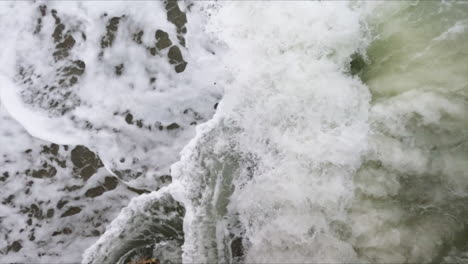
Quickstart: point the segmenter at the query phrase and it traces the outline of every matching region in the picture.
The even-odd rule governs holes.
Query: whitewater
[[[468,36],[468,2],[458,1],[184,1],[73,1],[2,2],[0,6],[0,135],[0,200],[0,262],[72,263],[141,263],[152,259],[165,263],[468,263]]]

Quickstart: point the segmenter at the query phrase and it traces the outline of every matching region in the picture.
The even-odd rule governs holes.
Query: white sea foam
[[[214,111],[213,106],[219,99],[221,83],[214,85],[218,78],[215,71],[199,69],[209,69],[204,65],[213,65],[216,60],[209,48],[209,38],[200,41],[203,35],[194,22],[187,36],[199,40],[186,42],[187,50],[179,43],[175,25],[168,21],[163,2],[138,1],[134,2],[97,3],[79,2],[47,2],[46,16],[41,17],[39,8],[42,3],[3,3],[2,27],[6,37],[1,45],[3,50],[1,71],[3,76],[2,100],[11,114],[35,137],[62,144],[83,144],[97,151],[109,169],[120,172],[119,176],[126,181],[133,181],[137,176],[124,172],[130,170],[144,175],[132,183],[136,186],[155,187],[153,178],[169,173],[169,166],[176,161],[180,150],[194,134],[194,123],[209,119]],[[155,33],[158,29],[165,31],[174,45],[179,46],[187,66],[183,73],[176,73],[167,58],[168,48],[152,56],[145,46],[151,47],[156,42]],[[61,35],[69,34],[74,38],[75,44],[65,59],[55,61],[56,44],[53,40],[53,34],[58,28],[56,20],[51,13],[55,9],[61,22],[66,27]],[[85,64],[84,74],[79,77],[78,83],[70,88],[62,88],[56,83],[60,76],[56,74],[71,62],[79,60]],[[114,36],[113,45],[102,49],[102,40],[112,17],[121,18]],[[134,41],[134,34],[143,31],[140,45]],[[121,63],[124,68],[119,76],[113,72]],[[36,23],[41,18],[41,30],[37,34]],[[177,130],[165,130],[173,123],[177,124]],[[18,74],[18,69],[24,69],[24,80]],[[130,125],[126,118],[128,113],[133,117]],[[54,90],[50,89],[54,85],[60,87]],[[6,15],[17,12],[16,16]],[[119,162],[124,156],[126,161]],[[156,165],[153,157],[157,157]],[[181,9],[186,7],[181,3]]]
[[[210,40],[197,28],[201,23],[193,22],[185,36],[197,41],[187,41],[183,47],[175,24],[167,20],[167,11],[163,2],[136,1],[132,2],[1,2],[0,7],[0,31],[2,38],[0,45],[0,95],[3,115],[10,116],[0,124],[3,159],[9,166],[2,165],[2,171],[19,172],[15,183],[12,177],[1,183],[2,188],[24,189],[30,177],[23,172],[41,162],[39,150],[49,142],[68,145],[81,144],[97,152],[108,170],[102,169],[85,184],[74,178],[71,167],[59,168],[55,178],[34,180],[30,195],[19,196],[6,206],[2,205],[2,222],[0,251],[3,261],[79,262],[84,249],[96,241],[95,224],[103,228],[134,193],[122,186],[95,199],[83,198],[86,190],[99,184],[110,174],[117,175],[133,187],[154,190],[161,187],[161,179],[166,179],[171,164],[178,160],[178,153],[195,134],[195,125],[211,118],[222,91],[222,80],[218,81],[217,68],[211,69],[206,65],[214,65],[217,59],[212,52]],[[187,65],[184,73],[176,73],[168,58],[169,46],[153,56],[148,48],[155,45],[157,29],[166,32],[173,46],[178,46]],[[45,200],[57,211],[54,219],[22,231],[26,219],[19,221],[19,217],[26,217],[23,208]],[[80,214],[63,219],[54,205],[63,197],[69,199],[83,197],[70,203],[84,209]],[[113,16],[121,19],[112,45],[104,49],[101,42],[106,35]],[[74,44],[66,58],[57,59],[55,53],[60,50],[59,45],[65,42],[67,36],[74,38]],[[71,234],[48,237],[57,229],[69,227],[71,219],[77,219]],[[60,84],[61,78],[78,77],[77,83],[70,86]],[[36,157],[33,161],[21,162],[29,157],[23,152],[29,148]],[[8,248],[19,240],[23,247],[16,253]],[[35,227],[36,241],[29,241],[28,232]],[[143,31],[140,44],[134,40],[134,34]],[[116,66],[124,65],[121,75],[116,75]],[[187,11],[187,3],[179,2],[180,10]],[[64,188],[79,185],[82,189],[70,191]],[[34,191],[45,184],[49,186],[41,189],[49,195]],[[22,136],[26,133],[21,126],[37,140]],[[8,198],[11,191],[5,191],[1,197]],[[19,132],[8,132],[16,126]],[[17,159],[11,160],[12,155],[19,155]],[[60,32],[60,24],[65,26]]]
[[[356,260],[356,253],[333,229],[332,223],[347,222],[346,211],[353,196],[352,174],[360,165],[362,155],[367,148],[369,93],[359,80],[345,74],[352,54],[365,48],[366,32],[360,11],[350,7],[348,3],[225,3],[214,13],[208,28],[229,46],[224,62],[230,71],[235,72],[235,78],[226,88],[225,95],[213,119],[199,128],[196,139],[184,150],[181,161],[173,166],[173,176],[187,189],[183,201],[186,208],[184,262],[228,262],[237,257],[249,262],[340,262]],[[246,256],[234,256],[231,241],[240,236]]]

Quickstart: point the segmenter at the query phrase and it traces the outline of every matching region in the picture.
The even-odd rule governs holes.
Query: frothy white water
[[[467,131],[466,70],[466,3],[393,3],[376,6],[331,3],[228,4],[221,7],[209,26],[230,47],[225,62],[236,77],[229,85],[214,119],[199,128],[197,138],[184,150],[182,160],[173,167],[173,174],[186,191],[183,201],[186,208],[184,262],[347,262],[351,261],[394,263],[463,260],[466,252],[466,150]],[[372,92],[372,104],[367,88],[348,73],[359,73]]]
[[[105,234],[94,244],[85,253],[83,257],[83,263],[125,263],[138,260],[140,255],[146,257],[153,255],[158,256],[158,259],[164,262],[175,263],[180,263],[181,259],[181,244],[183,241],[182,221],[184,210],[165,190],[143,195],[132,200],[127,208],[123,209],[119,216],[108,226]]]
[[[210,119],[221,96],[223,81],[217,81],[217,69],[208,68],[216,62],[209,38],[198,28],[202,23],[192,19],[188,25],[184,14],[189,12],[189,3],[181,2],[116,1],[110,2],[49,2],[45,1],[25,2],[4,2],[0,3],[0,83],[1,115],[10,118],[0,123],[1,147],[0,172],[13,176],[6,180],[0,175],[2,209],[0,213],[0,261],[64,263],[80,261],[84,249],[94,243],[99,235],[124,204],[140,190],[129,190],[125,184],[139,189],[156,190],[170,182],[170,165],[179,159],[178,153],[194,135],[196,124]],[[98,153],[105,167],[90,179],[81,179],[80,172],[92,167],[81,168],[77,173],[70,159],[70,152],[74,146],[58,146],[61,164],[56,164],[54,157],[41,154],[42,147],[48,146],[46,141],[61,144],[82,144]],[[37,179],[26,173],[48,165],[57,167],[44,179]],[[105,187],[110,174],[118,175],[126,184],[109,177],[119,186]],[[79,157],[86,167],[97,160]],[[32,213],[27,211],[32,205],[41,219],[36,220]],[[44,217],[48,209],[55,210],[55,215]],[[74,216],[61,216],[70,208]],[[22,126],[36,139],[23,136],[25,132]],[[26,191],[11,198],[11,193]]]
[[[220,98],[222,82],[216,85],[216,70],[210,71],[208,65],[213,64],[216,60],[210,48],[209,39],[204,37],[195,21],[189,26],[184,18],[188,8],[186,3],[171,5],[160,2],[137,1],[133,2],[98,3],[84,2],[17,3],[9,2],[2,3],[2,64],[0,68],[2,75],[2,101],[10,113],[35,137],[61,144],[80,144],[88,146],[99,153],[106,166],[124,180],[138,187],[155,188],[154,179],[162,175],[168,175],[170,165],[178,159],[178,153],[193,136],[195,125],[209,119],[214,111],[213,106]],[[186,37],[195,40],[186,42]]]
[[[352,180],[353,173],[360,167],[363,155],[367,149],[369,103],[370,97],[367,89],[358,79],[347,75],[351,55],[365,48],[367,43],[363,7],[352,7],[347,3],[225,3],[214,13],[208,28],[217,34],[229,48],[224,62],[236,77],[228,85],[218,111],[212,120],[198,128],[197,136],[183,152],[181,161],[172,167],[174,179],[186,189],[182,200],[186,209],[185,226],[184,263],[201,263],[240,261],[253,262],[341,262],[357,260],[356,254],[351,245],[343,241],[347,233],[339,227],[348,221],[346,211],[352,202],[354,187]]]

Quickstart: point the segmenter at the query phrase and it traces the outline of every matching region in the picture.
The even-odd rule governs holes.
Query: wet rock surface
[[[74,166],[73,170],[81,176],[83,180],[87,180],[93,175],[97,172],[97,170],[103,167],[101,160],[97,156],[97,155],[85,147],[83,146],[76,146],[71,152],[71,160]]]

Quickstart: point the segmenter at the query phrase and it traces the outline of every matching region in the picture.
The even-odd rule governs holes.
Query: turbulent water
[[[36,262],[129,263],[152,258],[169,263],[468,263],[468,2],[442,1],[361,2],[357,1],[266,1],[56,2],[3,2],[0,10],[1,130],[0,191],[0,262]],[[25,187],[25,194],[15,194]]]

